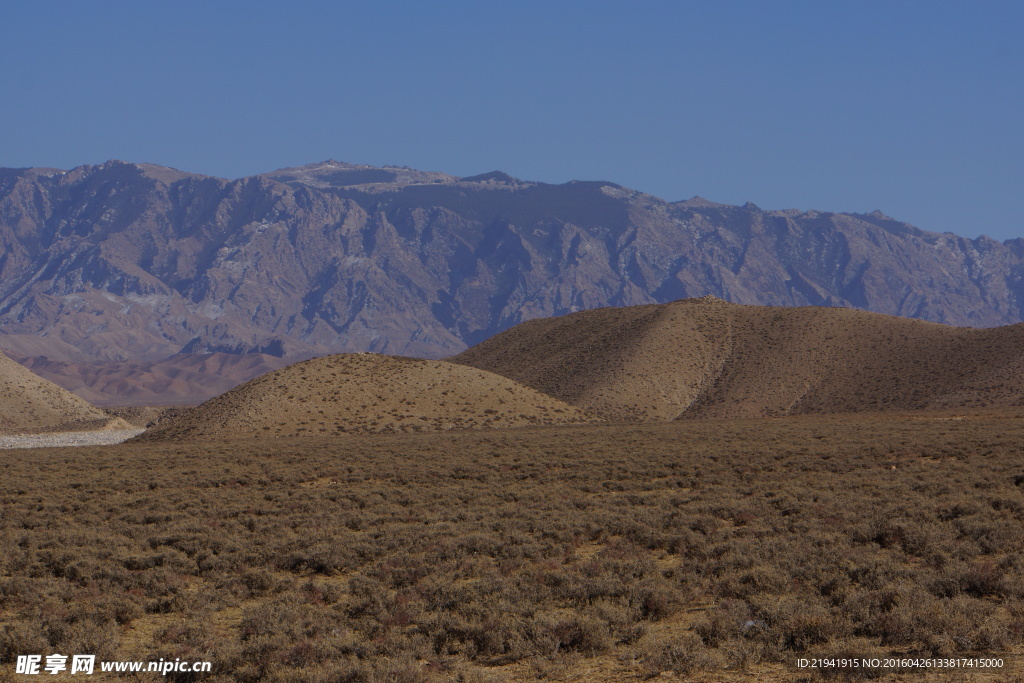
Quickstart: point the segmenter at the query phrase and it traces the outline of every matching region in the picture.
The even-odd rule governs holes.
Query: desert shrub
[[[763,621],[753,619],[753,610],[745,601],[730,599],[722,601],[717,607],[704,613],[696,622],[694,626],[694,631],[708,646],[717,647],[726,641],[742,637],[750,637],[763,632],[766,625]]]
[[[245,571],[240,578],[243,585],[250,591],[252,595],[262,595],[268,593],[277,586],[277,582],[271,574],[265,570],[253,568]]]
[[[765,659],[766,644],[760,640],[753,640],[746,638],[735,638],[721,642],[717,647],[718,659],[722,662],[725,669],[734,671],[747,672]]]
[[[346,546],[341,543],[322,541],[290,551],[279,559],[277,563],[279,568],[296,572],[311,571],[318,574],[329,575],[350,569],[357,565]]]
[[[637,612],[620,601],[616,601],[606,598],[602,598],[594,603],[590,610],[596,617],[608,625],[614,644],[633,644],[647,633],[647,625],[639,622]]]
[[[753,610],[752,629],[764,629],[766,641],[774,648],[774,654],[781,659],[792,653],[803,653],[814,646],[829,642],[834,638],[848,635],[849,627],[844,617],[831,609],[821,601],[808,597],[759,595],[751,597]]]
[[[666,671],[681,675],[687,675],[695,671],[717,668],[720,662],[714,651],[708,649],[695,634],[685,634],[681,637],[666,637],[649,640],[644,646],[640,661],[646,677],[654,677]]]
[[[666,618],[675,612],[677,598],[675,592],[653,580],[647,580],[630,587],[627,594],[628,603],[638,614],[640,618],[655,621]]]
[[[1006,580],[1004,571],[992,560],[977,560],[968,567],[961,574],[958,582],[963,592],[975,597],[980,598],[989,596],[994,597],[1003,597],[1007,592],[1008,585]]]
[[[421,664],[408,655],[385,661],[377,666],[372,681],[383,683],[430,683],[434,678]]]
[[[118,596],[108,598],[100,608],[103,613],[110,614],[118,625],[127,625],[144,614],[144,610],[137,600],[133,597],[124,597]]]
[[[39,653],[48,652],[52,646],[43,624],[36,623],[21,623],[4,625],[0,630],[0,662],[9,663],[15,660],[16,656],[28,653]]]
[[[791,576],[775,567],[767,566],[756,566],[749,569],[740,570],[730,574],[718,582],[715,589],[715,593],[725,598],[743,599],[759,593],[782,593],[789,589],[792,580]]]
[[[535,641],[542,652],[551,654],[565,651],[595,654],[608,650],[612,643],[611,634],[608,623],[596,616],[565,616],[540,618],[535,621],[531,629]]]
[[[135,444],[114,448],[30,452],[2,463],[0,533],[0,606],[6,652],[88,646],[113,654],[207,652],[224,680],[388,680],[388,676],[445,680],[514,662],[535,675],[566,678],[583,659],[621,657],[643,672],[752,668],[803,653],[931,652],[951,656],[1013,649],[1024,641],[1024,557],[1021,547],[1023,497],[1016,444],[1024,438],[1024,425],[983,415],[954,430],[941,422],[855,416],[556,429],[246,442],[179,447]],[[691,630],[677,637],[677,614],[700,607]]]

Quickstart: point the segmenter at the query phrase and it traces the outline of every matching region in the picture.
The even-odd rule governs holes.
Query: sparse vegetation
[[[15,433],[20,434],[97,429],[101,429],[108,425],[116,427],[129,425],[110,416],[63,388],[34,374],[9,358],[0,350],[0,435]]]
[[[551,397],[492,373],[448,362],[359,353],[333,355],[302,362],[253,379],[193,409],[168,416],[141,436],[140,440],[186,441],[223,439],[263,431],[270,437],[317,436],[375,433],[446,431],[454,429],[502,429],[512,427],[594,422],[601,420]]]
[[[959,407],[1010,407],[1024,404],[1024,368],[1019,361],[1024,325],[987,329],[960,328],[845,308],[747,306],[705,297],[663,304],[587,310],[560,317],[534,319],[498,334],[448,360],[497,373],[612,421],[665,421],[680,418],[740,418],[870,411],[938,410]]]
[[[688,680],[754,671],[783,681],[812,675],[792,668],[796,657],[828,654],[970,656],[1019,651],[1024,632],[1024,476],[1017,445],[1024,442],[1021,414],[1005,411],[950,415],[898,414],[540,428],[193,444],[125,444],[117,447],[7,452],[0,460],[0,677],[17,653],[92,652],[106,658],[145,659],[184,657],[214,661],[213,681],[438,681],[561,680],[589,671],[588,680],[642,680],[668,671]]]

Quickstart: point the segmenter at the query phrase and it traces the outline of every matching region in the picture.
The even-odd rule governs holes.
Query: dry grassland
[[[0,452],[0,680],[15,680],[11,660],[16,654],[94,653],[101,659],[209,659],[215,670],[201,681],[446,681],[813,680],[813,674],[793,668],[796,657],[832,655],[1004,656],[1009,668],[998,672],[958,672],[943,680],[1019,680],[1024,621],[1024,415],[1020,409],[952,414],[876,414],[531,428],[515,430],[327,437]],[[887,673],[887,679],[936,680],[937,674]],[[860,670],[860,678],[886,673]]]

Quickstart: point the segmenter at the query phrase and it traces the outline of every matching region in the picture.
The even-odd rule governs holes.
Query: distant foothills
[[[301,359],[338,352],[365,351],[430,358],[451,356],[525,320],[602,307],[658,303],[707,295],[742,304],[848,307],[960,326],[988,327],[1020,322],[1024,303],[1024,240],[997,241],[924,231],[879,213],[851,214],[722,205],[699,198],[673,203],[605,181],[577,181],[556,185],[518,180],[499,171],[465,178],[401,167],[375,167],[330,161],[230,181],[152,165],[112,161],[65,171],[45,168],[0,169],[0,348],[25,365],[98,404],[184,402],[217,394],[247,378]]]

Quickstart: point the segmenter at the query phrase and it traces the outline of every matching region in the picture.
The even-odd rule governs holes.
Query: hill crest
[[[821,413],[1024,404],[1024,324],[988,329],[959,328],[850,309],[811,307],[792,308],[744,306],[706,297],[656,305],[586,311],[559,318],[529,321],[449,359],[497,373],[611,420],[669,420],[684,417],[747,417]]]
[[[492,373],[447,362],[370,354],[341,354],[304,361],[261,376],[159,425],[139,438],[146,440],[172,440],[301,436],[335,436],[345,434],[439,431],[455,429],[503,428],[591,422],[597,419],[556,399]]]

